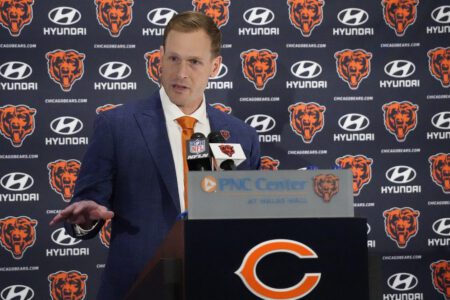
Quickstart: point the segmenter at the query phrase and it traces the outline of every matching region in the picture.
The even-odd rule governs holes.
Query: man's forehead
[[[166,50],[165,54],[169,56],[175,56],[180,57],[186,59],[192,59],[203,60],[205,57],[198,55],[193,54],[189,54],[187,55],[175,50],[168,50],[164,49]]]

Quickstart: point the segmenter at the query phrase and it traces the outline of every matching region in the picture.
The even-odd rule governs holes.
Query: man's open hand
[[[67,221],[68,223],[81,225],[79,226],[83,227],[89,227],[98,220],[103,219],[109,219],[113,217],[114,213],[110,211],[104,206],[100,205],[92,200],[83,200],[72,204],[67,207],[54,217],[49,224],[51,226],[58,223],[62,221]]]

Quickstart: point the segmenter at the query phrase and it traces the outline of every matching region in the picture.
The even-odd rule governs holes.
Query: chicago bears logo
[[[160,75],[161,73],[160,63],[161,61],[160,50],[157,49],[150,52],[145,53],[144,58],[146,59],[147,73],[148,77],[156,84],[159,86]]]
[[[109,248],[111,236],[111,219],[107,219],[104,224],[100,231],[100,235],[99,235],[101,242],[105,247]]]
[[[407,101],[399,102],[393,101],[382,106],[384,113],[384,123],[385,127],[389,132],[395,136],[398,142],[404,142],[408,134],[416,128],[417,122],[417,111],[419,108],[418,106]]]
[[[88,274],[83,274],[78,271],[71,270],[67,272],[65,271],[60,271],[53,273],[48,276],[48,279],[50,283],[50,292],[52,300],[81,300],[85,299],[86,293],[86,282],[88,278]]]
[[[336,164],[344,169],[351,169],[353,178],[352,180],[353,184],[353,193],[356,197],[360,194],[362,187],[369,183],[371,179],[372,175],[372,170],[371,166],[374,160],[363,155],[354,155],[356,156],[349,155],[345,155],[347,156],[340,157],[336,159]]]
[[[0,240],[1,246],[12,254],[13,258],[17,259],[21,259],[27,249],[34,245],[36,238],[36,228],[38,221],[25,216],[21,216],[19,217],[7,217],[0,220]]]
[[[193,0],[192,3],[195,11],[200,12],[212,18],[217,27],[220,28],[228,23],[229,17],[229,12],[230,0]]]
[[[267,49],[257,50],[253,49],[243,52],[242,52],[240,56],[242,60],[242,67],[244,76],[248,81],[252,82],[257,90],[263,90],[267,82],[271,79],[276,75],[277,69],[276,59],[278,58],[278,54]]]
[[[25,138],[32,134],[35,128],[35,117],[37,110],[26,105],[7,105],[0,108],[0,134],[4,136],[5,138],[10,140],[11,144],[15,147],[21,147]]]
[[[62,198],[65,202],[69,202],[73,195],[74,190],[75,186],[75,182],[78,176],[81,164],[78,160],[72,160],[59,160],[52,162],[48,163],[47,167],[49,171],[49,179],[51,187],[56,193],[60,194]]]
[[[131,0],[94,0],[97,7],[97,19],[99,23],[103,28],[107,29],[112,37],[117,37],[121,34],[122,29],[130,24],[132,20],[132,7],[135,1]]]
[[[48,72],[50,77],[55,83],[59,84],[63,91],[70,91],[74,82],[82,78],[84,71],[84,65],[83,60],[85,59],[85,55],[74,50],[59,50],[59,49],[52,52],[48,52],[46,55],[48,62]]]
[[[231,114],[232,110],[233,109],[229,106],[227,106],[221,103],[212,103],[214,104],[209,104],[216,109],[217,109],[225,113],[230,114]]]
[[[311,143],[315,135],[323,129],[324,125],[324,113],[326,109],[325,106],[322,106],[317,103],[313,102],[305,103],[300,102],[291,105],[287,108],[290,113],[290,125],[292,130],[298,135],[302,138],[303,142],[307,143]]]
[[[288,0],[287,3],[289,7],[289,16],[291,24],[296,28],[300,30],[301,34],[305,37],[309,37],[316,26],[320,25],[323,19],[323,7],[326,3],[322,0]]]
[[[360,49],[352,50],[346,49],[335,53],[335,55],[337,70],[339,76],[342,80],[347,82],[350,88],[354,90],[357,89],[361,81],[365,78],[369,76],[371,69],[371,63],[372,53],[368,52],[364,50]]]
[[[417,15],[417,6],[419,2],[418,0],[382,0],[383,11],[384,19],[386,23],[390,28],[394,29],[397,36],[403,36],[405,33],[407,28],[415,22]]]
[[[450,262],[448,259],[447,261],[443,260],[438,260],[440,261],[434,262],[429,266],[432,271],[432,276],[434,288],[440,293],[443,294],[445,300],[450,300]]]
[[[417,234],[419,225],[418,223],[419,211],[413,209],[408,207],[400,208],[394,207],[389,210],[385,210],[383,213],[385,220],[385,229],[387,236],[397,243],[398,248],[406,248],[407,244],[411,238]]]
[[[34,4],[34,0],[0,0],[0,24],[5,28],[9,30],[10,35],[15,37],[19,36],[23,27],[31,23],[33,16],[32,5]]]
[[[269,170],[271,171],[278,170],[279,164],[280,166],[280,161],[269,156],[262,156],[261,159],[261,170]]]
[[[234,147],[231,145],[219,145],[219,147],[221,151],[221,152],[230,157],[232,157],[235,152]]]
[[[313,178],[314,186],[314,190],[316,194],[320,197],[326,202],[330,202],[331,198],[339,192],[339,178],[336,176],[332,174],[322,174],[318,175]]]
[[[439,47],[431,50],[427,52],[429,59],[429,69],[433,77],[440,81],[443,87],[450,87],[450,47],[446,48]]]
[[[249,291],[259,298],[269,300],[293,300],[302,298],[309,294],[318,284],[321,277],[321,273],[306,273],[300,282],[290,287],[281,289],[277,289],[267,285],[257,277],[258,263],[266,256],[276,253],[286,253],[294,255],[300,259],[317,259],[318,256],[313,249],[302,243],[293,240],[279,239],[274,239],[259,244],[254,247],[246,254],[240,267],[235,273],[239,276]]]
[[[96,114],[99,114],[106,111],[111,110],[118,107],[119,106],[123,105],[121,104],[105,104],[105,105],[97,107],[96,110]]]
[[[449,194],[450,192],[450,153],[440,153],[429,157],[431,176],[434,182],[441,187],[444,193]]]

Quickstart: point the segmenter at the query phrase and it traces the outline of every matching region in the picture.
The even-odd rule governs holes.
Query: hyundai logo
[[[321,66],[317,63],[313,61],[310,61],[307,60],[303,61],[299,61],[292,65],[291,69],[291,73],[295,76],[302,79],[311,79],[316,77],[320,75],[322,71],[322,70]]]
[[[56,230],[51,234],[51,238],[53,242],[61,246],[73,246],[80,243],[82,241],[81,239],[77,239],[72,237],[66,233],[65,228],[60,228]]]
[[[12,61],[4,63],[0,67],[0,75],[4,78],[10,80],[22,80],[28,77],[32,74],[32,68],[27,64],[22,62],[16,61]]]
[[[440,235],[445,236],[450,236],[450,218],[441,218],[433,223],[432,227],[434,232]]]
[[[267,132],[271,130],[275,127],[276,123],[275,119],[272,117],[267,115],[261,114],[256,114],[258,115],[253,115],[249,117],[244,121],[252,127],[259,133],[263,133]]]
[[[209,78],[214,80],[216,79],[219,79],[227,75],[228,71],[228,69],[226,65],[222,63],[220,66],[220,68],[218,74],[214,77]]]
[[[445,111],[447,112],[441,112],[436,114],[432,117],[431,121],[433,125],[434,126],[439,129],[446,130],[450,130],[450,111]]]
[[[367,222],[367,236],[371,231],[371,227]]]
[[[407,273],[396,273],[388,278],[387,282],[390,288],[397,291],[407,291],[411,290],[417,286],[418,282],[418,281],[417,277],[411,274]]]
[[[79,132],[83,129],[83,124],[79,119],[72,117],[68,116],[65,116],[54,119],[50,124],[50,127],[52,131],[58,134],[65,135],[71,135],[75,134]]]
[[[369,18],[369,16],[367,12],[361,9],[357,8],[348,8],[339,12],[337,17],[340,22],[345,25],[350,26],[358,26],[363,24],[367,22]]]
[[[399,165],[401,166],[395,166],[387,170],[385,175],[388,180],[393,183],[400,184],[405,184],[410,182],[415,179],[416,175],[416,171],[412,168],[408,166],[403,166]]]
[[[157,8],[152,10],[147,14],[147,18],[149,22],[157,26],[166,26],[168,23],[177,13],[175,10],[168,8]]]
[[[4,175],[0,180],[0,183],[3,188],[10,191],[16,192],[20,191],[24,191],[28,189],[32,186],[33,186],[34,182],[33,178],[29,175],[25,173],[18,172],[15,172]]]
[[[404,78],[408,77],[414,73],[415,71],[415,66],[412,62],[405,60],[394,60],[396,61],[392,61],[385,65],[384,72],[388,75],[395,78]]]
[[[29,300],[33,298],[34,296],[34,291],[30,287],[23,285],[12,285],[5,288],[1,291],[0,296],[2,300]]]
[[[435,21],[442,24],[449,24],[450,22],[450,7],[449,5],[445,5],[437,8],[432,11],[431,16],[433,19]]]
[[[122,62],[112,61],[114,62],[109,62],[102,65],[99,69],[100,74],[105,78],[111,80],[121,80],[127,78],[131,73],[131,67],[130,67],[126,64]]]
[[[67,25],[72,25],[78,22],[81,18],[81,14],[77,9],[70,7],[58,7],[51,10],[48,15],[49,19],[54,23],[58,25],[69,26]]]
[[[370,122],[368,118],[361,114],[352,113],[342,116],[338,121],[338,125],[343,129],[347,131],[354,132],[361,131],[365,129],[369,126]]]
[[[261,26],[269,24],[274,20],[275,16],[273,12],[269,9],[262,7],[255,7],[250,9],[249,9],[244,12],[243,17],[246,22],[252,25]]]

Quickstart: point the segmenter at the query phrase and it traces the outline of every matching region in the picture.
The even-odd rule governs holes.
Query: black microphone
[[[190,140],[186,141],[186,156],[188,167],[190,171],[203,171],[207,170],[207,171],[211,170],[211,163],[210,158],[211,156],[209,144],[204,134],[200,133],[194,133]]]
[[[209,143],[225,143],[225,139],[224,138],[220,132],[212,132],[208,134],[208,139]]]
[[[213,156],[217,165],[223,170],[236,170],[236,167],[246,159],[245,154],[240,144],[236,144],[226,143],[224,137],[218,132],[211,132],[208,136],[208,140],[210,144],[210,148]]]

